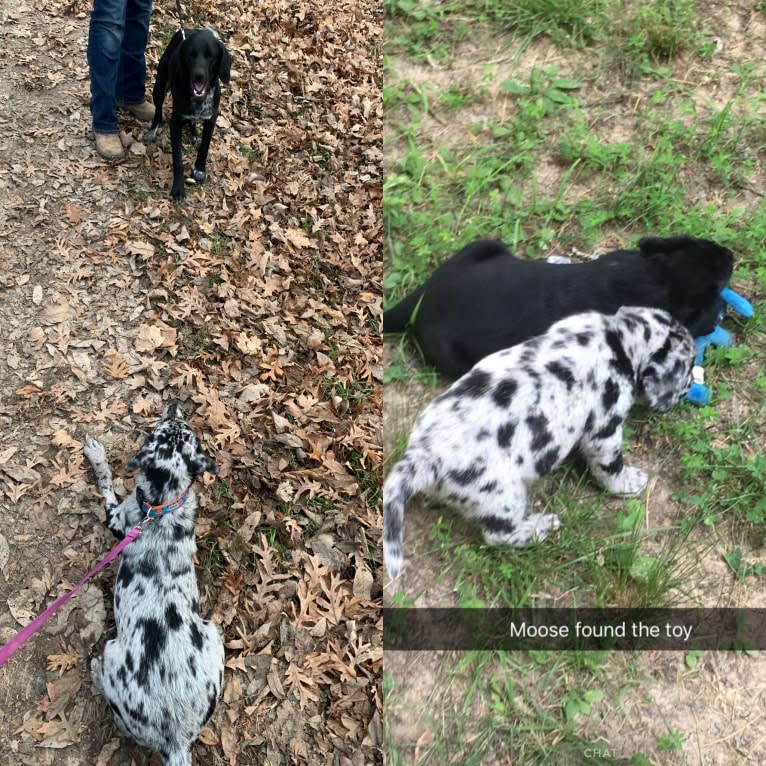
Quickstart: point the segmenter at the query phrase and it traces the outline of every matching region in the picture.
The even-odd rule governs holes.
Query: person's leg
[[[120,52],[123,42],[125,27],[125,0],[93,0],[93,9],[90,20],[87,56],[89,68],[91,88],[91,108],[93,131],[98,134],[118,134],[118,128],[116,106],[116,89],[120,59]]]
[[[145,52],[148,40],[152,5],[152,0],[126,0],[125,23],[125,30],[121,48],[116,89],[116,99],[119,104],[128,106],[142,104],[146,101],[146,67]]]

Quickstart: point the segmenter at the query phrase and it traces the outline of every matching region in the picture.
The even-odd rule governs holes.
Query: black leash
[[[184,42],[186,38],[185,33],[183,22],[183,15],[180,0],[176,0],[176,5],[182,39]]]

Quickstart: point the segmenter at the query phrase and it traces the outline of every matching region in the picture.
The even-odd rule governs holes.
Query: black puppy
[[[230,79],[231,60],[230,55],[214,31],[207,28],[177,31],[160,59],[153,91],[155,114],[151,127],[145,132],[142,140],[146,144],[153,142],[162,119],[162,109],[164,99],[169,86],[172,96],[172,113],[170,121],[171,142],[173,158],[173,181],[171,196],[176,202],[185,198],[183,165],[181,145],[182,123],[189,123],[196,143],[198,139],[195,124],[198,120],[204,123],[192,177],[198,183],[205,181],[205,168],[210,141],[215,127],[220,99],[220,82],[229,83]]]
[[[644,306],[666,310],[689,329],[695,338],[713,330],[723,305],[719,292],[728,283],[734,265],[731,251],[711,241],[687,236],[667,237],[646,237],[639,241],[637,250],[617,250],[591,262],[563,265],[517,259],[503,243],[490,240],[473,241],[441,265],[424,284],[384,313],[384,333],[411,331],[427,360],[446,376],[456,380],[481,359],[494,352],[515,345],[546,331],[554,322],[573,314],[591,310],[613,315],[621,306]]]

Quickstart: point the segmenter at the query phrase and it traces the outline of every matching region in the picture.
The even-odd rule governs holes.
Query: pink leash
[[[91,578],[111,562],[131,543],[142,534],[141,525],[137,525],[126,534],[125,538],[115,545],[113,549],[73,587],[74,588],[57,599],[42,613],[23,628],[8,642],[0,648],[0,668],[4,665],[23,644],[33,635],[54,615],[56,611],[81,589]]]

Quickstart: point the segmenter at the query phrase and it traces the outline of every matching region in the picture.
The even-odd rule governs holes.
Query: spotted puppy
[[[129,471],[138,471],[135,490],[118,505],[103,445],[89,437],[83,451],[93,467],[105,505],[107,526],[119,540],[149,514],[157,517],[145,524],[141,535],[123,550],[114,591],[114,607],[117,637],[106,643],[103,657],[92,660],[91,671],[93,683],[110,704],[119,730],[161,755],[165,766],[191,766],[191,746],[213,713],[222,685],[224,657],[223,639],[216,625],[200,618],[197,583],[194,570],[196,497],[192,486],[193,478],[207,472],[217,473],[215,465],[183,418],[179,405],[171,401],[164,410],[159,424],[126,466]]]
[[[642,394],[654,409],[665,412],[684,396],[690,385],[695,350],[690,332],[663,310],[627,307],[610,316],[589,311],[558,321],[544,334],[484,358],[427,407],[417,419],[405,453],[384,484],[384,555],[390,577],[398,575],[403,561],[403,518],[406,505],[418,491],[430,490],[478,521],[487,543],[520,546],[545,537],[560,526],[557,515],[527,512],[527,485],[557,467],[575,447],[583,455],[595,480],[612,494],[638,495],[648,482],[645,471],[624,464],[621,451],[624,421],[635,397]]]

